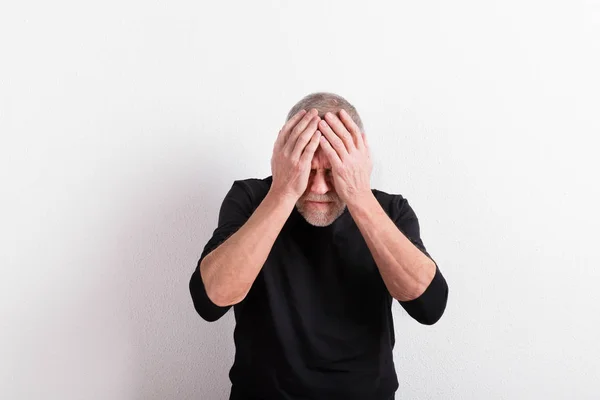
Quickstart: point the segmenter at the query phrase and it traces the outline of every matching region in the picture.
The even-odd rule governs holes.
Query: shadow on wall
[[[134,358],[135,398],[140,400],[189,399],[228,399],[230,388],[228,373],[234,357],[233,335],[234,321],[232,309],[218,322],[207,323],[194,310],[188,287],[189,280],[206,242],[216,227],[219,207],[225,192],[212,189],[217,178],[208,174],[215,170],[213,166],[200,171],[197,165],[191,170],[183,170],[180,163],[178,168],[172,167],[158,168],[135,181],[141,183],[132,190],[132,198],[123,205],[126,209],[122,218],[119,249],[122,270],[126,272],[132,342]],[[210,161],[204,160],[203,165],[210,165]]]

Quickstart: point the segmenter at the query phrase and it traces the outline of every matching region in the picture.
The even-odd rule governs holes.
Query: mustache
[[[327,196],[312,196],[309,198],[304,198],[304,201],[308,201],[327,202],[335,202],[337,201],[337,197]]]

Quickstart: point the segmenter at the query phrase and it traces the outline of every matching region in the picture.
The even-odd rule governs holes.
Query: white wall
[[[193,309],[187,286],[190,274],[215,225],[220,202],[234,179],[269,176],[273,142],[289,108],[307,92],[334,91],[354,102],[362,115],[376,162],[371,186],[405,195],[419,216],[424,243],[442,268],[451,289],[446,315],[435,326],[421,326],[395,305],[397,340],[395,357],[400,383],[397,399],[593,399],[600,397],[599,261],[596,251],[599,236],[598,137],[600,130],[600,2],[591,0],[536,1],[530,0],[372,3],[341,1],[320,2],[108,1],[90,3],[60,0],[5,2],[0,6],[0,114],[1,240],[0,397],[4,399],[226,399],[229,391],[228,371],[233,359],[233,312],[214,324],[203,322]]]

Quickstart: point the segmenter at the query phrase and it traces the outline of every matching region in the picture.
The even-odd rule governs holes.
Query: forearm
[[[435,263],[409,240],[398,228],[381,207],[379,203],[371,192],[348,204],[349,210],[367,244],[378,267],[384,282],[391,295],[399,301],[408,301],[419,297],[431,283],[436,271]]]
[[[267,258],[276,239],[293,209],[295,202],[293,198],[275,193],[270,191],[254,212],[242,227],[203,259],[199,268],[208,296],[216,305],[225,306],[238,303],[246,296]]]

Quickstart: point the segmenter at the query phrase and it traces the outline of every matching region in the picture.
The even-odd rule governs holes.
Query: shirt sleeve
[[[206,244],[198,262],[190,278],[189,287],[193,303],[195,309],[202,318],[209,322],[215,321],[222,317],[232,306],[228,306],[222,307],[215,304],[211,301],[207,294],[199,269],[201,263],[204,258],[238,230],[249,218],[253,212],[252,201],[248,192],[241,181],[235,181],[224,199],[220,208],[217,227],[213,232],[212,236]]]
[[[394,205],[396,208],[396,215],[394,221],[396,225],[413,244],[435,263],[436,267],[436,272],[431,282],[425,291],[417,298],[407,301],[399,301],[400,304],[410,316],[422,324],[431,325],[437,322],[441,317],[445,310],[449,291],[447,283],[438,266],[426,249],[420,236],[420,228],[417,216],[406,199],[401,196],[397,196]]]

